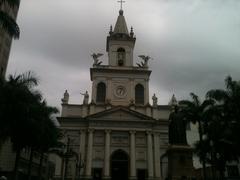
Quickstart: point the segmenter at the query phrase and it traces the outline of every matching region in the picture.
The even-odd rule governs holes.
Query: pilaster
[[[110,179],[110,134],[111,130],[105,130],[105,147],[104,162],[104,179]]]
[[[136,157],[135,142],[135,137],[136,131],[130,131],[130,156],[131,154],[130,159],[130,179],[136,179]]]
[[[147,149],[148,165],[148,175],[149,179],[153,179],[153,174],[154,176],[153,171],[153,151],[152,146],[153,148],[152,143],[152,133],[151,131],[147,131]]]
[[[86,130],[82,130],[84,129],[80,130],[80,138],[79,153],[79,160],[84,162],[85,156],[85,149],[86,135]],[[82,175],[84,171],[84,169],[79,173]]]
[[[155,178],[156,180],[160,180],[161,175],[160,164],[160,141],[159,143],[160,139],[159,138],[160,134],[156,132],[155,134],[154,132],[154,166]]]
[[[86,175],[87,179],[89,177],[91,177],[92,163],[92,159],[93,143],[93,135],[94,129],[89,129],[88,132],[88,144],[87,151],[88,149],[86,164]]]

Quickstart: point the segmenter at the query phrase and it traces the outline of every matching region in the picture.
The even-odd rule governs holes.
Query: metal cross
[[[122,4],[126,2],[122,0],[121,0],[117,2],[121,3],[121,11],[122,9]]]

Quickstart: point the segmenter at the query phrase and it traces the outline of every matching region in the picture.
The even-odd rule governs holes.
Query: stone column
[[[130,78],[130,97],[134,99],[133,100],[135,99],[135,92],[134,79],[132,78]],[[130,100],[131,100],[131,99],[130,98]]]
[[[92,88],[92,97],[91,95],[92,99],[91,102],[97,103],[96,102],[96,93],[97,83],[95,78],[93,79]]]
[[[93,131],[94,131],[93,129],[89,129],[88,132],[88,143],[87,152],[88,150],[87,154],[86,167],[86,176],[90,178],[91,177],[92,163],[92,158],[93,142]]]
[[[107,86],[106,93],[106,99],[108,102],[112,102],[111,101],[112,96],[111,98],[112,90],[112,78],[107,78],[106,83],[106,88]]]
[[[105,155],[104,160],[104,179],[110,179],[110,134],[111,130],[106,130],[105,133],[105,152],[104,157]]]
[[[159,140],[160,140],[159,138],[160,134],[158,133],[154,133],[154,164],[155,176],[156,180],[160,180],[161,176],[160,165],[160,144]]]
[[[145,96],[144,103],[147,104],[149,103],[149,79],[146,79],[145,82],[146,83],[145,86],[146,84],[145,89]]]
[[[147,147],[148,145],[147,150],[148,157],[147,155],[148,159],[147,159],[148,161],[148,175],[149,179],[153,179],[153,156],[152,141],[152,133],[153,132],[149,131],[147,133]]]
[[[80,138],[79,153],[79,160],[84,161],[85,159],[85,148],[86,134],[86,130],[80,130]],[[82,175],[84,171],[84,170],[83,168],[81,172],[78,172]]]
[[[136,179],[136,160],[135,155],[136,157],[135,146],[135,135],[136,131],[130,131],[130,178],[132,179]]]

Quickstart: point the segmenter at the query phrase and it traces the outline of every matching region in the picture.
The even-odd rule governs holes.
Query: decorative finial
[[[111,24],[109,33],[111,36],[112,32],[112,26]]]
[[[133,27],[131,27],[130,36],[133,37],[134,36]]]
[[[121,3],[120,4],[120,9],[119,14],[122,9],[122,4],[126,2],[122,0],[121,0],[117,2]],[[122,15],[121,13],[120,15]],[[123,12],[123,11],[122,10],[122,12]]]
[[[121,10],[123,9],[119,10],[119,15],[123,16],[123,10]]]
[[[62,100],[62,104],[68,104],[69,98],[69,92],[68,94],[67,89],[64,94],[64,97],[60,100]]]

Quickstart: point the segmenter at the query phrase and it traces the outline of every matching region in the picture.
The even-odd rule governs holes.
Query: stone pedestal
[[[111,180],[111,179],[110,175],[109,177],[104,177],[101,179],[106,180]]]
[[[193,162],[192,158],[193,150],[190,146],[186,145],[170,145],[168,149],[168,175],[170,180],[189,179],[193,177],[194,177],[194,171]]]

